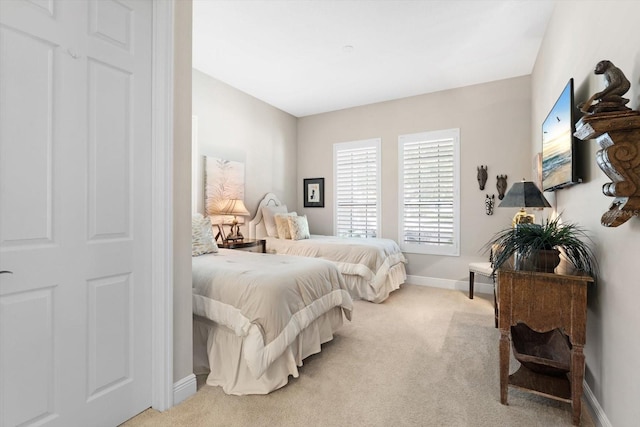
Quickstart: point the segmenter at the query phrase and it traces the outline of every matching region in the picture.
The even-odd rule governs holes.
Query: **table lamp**
[[[526,212],[525,207],[537,208],[552,207],[536,185],[532,181],[523,181],[514,183],[501,202],[499,207],[519,207],[520,211],[517,212],[512,221],[512,226],[514,227],[519,224],[528,223],[534,223],[535,216]]]
[[[237,216],[246,216],[250,215],[242,200],[238,199],[228,199],[219,204],[213,213],[220,215],[233,215],[234,218],[231,227],[231,232],[227,235],[225,240],[232,241],[241,240],[245,237],[240,233]]]

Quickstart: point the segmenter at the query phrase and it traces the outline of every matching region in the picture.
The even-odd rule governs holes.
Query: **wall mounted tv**
[[[579,143],[573,135],[575,131],[575,124],[578,119],[578,112],[574,102],[574,94],[573,79],[570,79],[542,125],[542,191],[552,191],[563,188],[582,182],[579,160]]]

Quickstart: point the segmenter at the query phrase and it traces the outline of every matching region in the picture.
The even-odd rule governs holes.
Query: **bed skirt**
[[[343,323],[342,307],[335,307],[317,319],[301,332],[292,344],[287,348],[283,354],[274,361],[260,378],[255,378],[251,373],[243,355],[243,338],[238,336],[229,329],[201,316],[193,315],[193,323],[194,371],[195,375],[208,374],[206,384],[212,386],[221,386],[225,393],[235,395],[258,394],[266,394],[287,384],[289,375],[298,378],[298,367],[302,366],[302,359],[321,351],[321,344],[333,340],[333,334]]]
[[[353,299],[361,299],[376,303],[380,303],[387,299],[390,293],[395,290],[399,289],[400,285],[406,281],[406,269],[404,263],[397,263],[387,271],[385,279],[377,283],[359,275],[352,275],[343,273],[343,277],[350,294]]]

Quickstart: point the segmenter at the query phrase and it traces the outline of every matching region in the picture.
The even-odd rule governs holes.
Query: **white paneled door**
[[[151,231],[149,218],[151,203],[151,71],[152,1],[102,0],[0,0],[0,270],[8,271],[0,275],[0,426],[113,426],[151,406]]]

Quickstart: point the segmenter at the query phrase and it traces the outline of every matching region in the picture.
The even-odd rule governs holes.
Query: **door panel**
[[[41,39],[3,26],[0,30],[0,74],[3,79],[0,100],[0,139],[5,142],[0,148],[0,181],[2,185],[0,196],[0,236],[2,247],[52,243],[52,135],[53,108],[52,101],[53,91],[54,45]],[[20,80],[25,72],[29,73],[29,86],[15,85],[8,83]]]
[[[131,381],[131,363],[134,356],[132,352],[133,334],[129,323],[132,316],[133,305],[129,274],[119,276],[90,280],[88,284],[88,338],[88,400],[90,401],[104,393],[110,391]]]
[[[90,5],[90,33],[94,36],[100,38],[113,45],[130,53],[132,46],[131,42],[133,15],[133,10],[125,4],[119,3],[112,1],[93,1]]]
[[[150,1],[72,1],[26,1],[0,0],[0,270],[12,270],[14,274],[0,276],[0,427],[28,424],[52,426],[87,425],[116,425],[151,406],[151,226],[148,217],[151,207],[151,43],[152,5]]]
[[[130,125],[133,119],[131,115],[131,74],[98,61],[90,57],[88,64],[89,95],[87,108],[89,120],[89,240],[130,237],[130,224],[131,190],[129,177],[130,171]]]
[[[53,17],[54,11],[54,0],[26,0],[30,3],[40,8],[51,16]]]
[[[54,401],[53,396],[54,384],[53,317],[53,288],[44,288],[33,291],[22,292],[6,296],[0,296],[0,348],[3,348],[0,370],[3,375],[1,392],[3,404],[3,425],[11,426],[34,423],[52,417],[54,413]],[[29,401],[29,406],[23,403]]]

